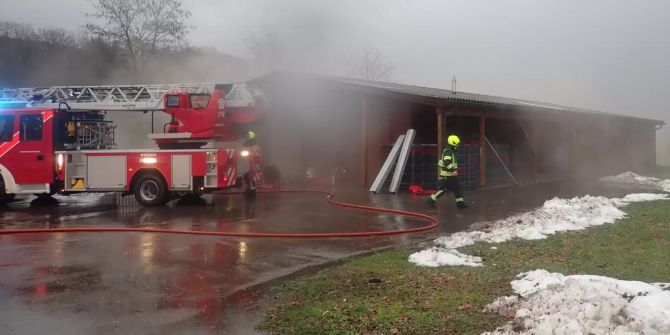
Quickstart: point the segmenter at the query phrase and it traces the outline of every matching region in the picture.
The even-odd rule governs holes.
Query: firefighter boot
[[[436,205],[436,198],[435,200],[432,196],[428,196],[426,201],[428,205],[432,206],[430,207],[435,207]]]
[[[256,192],[255,188],[248,188],[244,191],[244,195],[248,198],[255,198],[256,196]]]
[[[247,172],[244,176],[244,182],[247,187],[244,193],[245,197],[252,198],[256,196],[256,184],[251,175],[251,172]]]

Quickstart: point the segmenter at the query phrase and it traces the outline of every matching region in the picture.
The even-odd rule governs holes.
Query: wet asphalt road
[[[237,238],[131,233],[40,234],[0,236],[0,334],[203,334],[216,333],[239,334],[255,333],[253,327],[261,316],[257,297],[269,294],[267,290],[249,288],[281,278],[300,270],[376,249],[425,241],[438,235],[466,229],[471,223],[499,218],[541,205],[543,201],[554,196],[568,197],[586,194],[623,195],[624,191],[604,189],[594,183],[556,184],[466,193],[471,208],[465,211],[457,211],[451,196],[444,197],[436,210],[427,205],[424,197],[384,195],[371,196],[364,192],[336,192],[338,199],[384,207],[413,210],[439,216],[441,227],[433,232],[378,238],[299,240],[295,239]],[[206,196],[203,202],[180,201],[161,208],[143,208],[126,199],[120,201],[113,195],[58,198],[60,205],[17,202],[0,209],[0,229],[63,227],[104,227],[119,226],[231,231],[296,232],[320,232],[394,229],[422,225],[426,222],[388,215],[338,208],[327,204],[322,196],[310,194],[259,195],[254,202],[240,196],[220,195]]]

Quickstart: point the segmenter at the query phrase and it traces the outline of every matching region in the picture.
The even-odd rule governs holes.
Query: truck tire
[[[134,186],[134,196],[137,202],[145,206],[160,206],[166,204],[169,199],[169,193],[167,189],[167,186],[163,179],[152,174],[146,174],[139,177]]]
[[[13,201],[15,197],[15,195],[6,193],[5,184],[4,185],[4,180],[1,175],[0,178],[0,206]]]
[[[3,193],[0,194],[0,206],[5,205],[5,204],[13,201],[15,197],[15,195],[13,194],[7,194],[3,192]]]

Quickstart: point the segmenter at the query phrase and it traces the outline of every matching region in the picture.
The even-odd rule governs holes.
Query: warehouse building
[[[268,164],[277,166],[285,180],[298,180],[305,177],[329,181],[333,176],[363,187],[369,187],[396,138],[411,128],[417,131],[410,160],[403,179],[403,187],[414,184],[430,188],[435,185],[437,154],[445,144],[447,134],[457,134],[464,144],[459,151],[462,183],[469,188],[532,183],[582,177],[591,177],[631,170],[645,172],[656,167],[656,132],[665,124],[661,121],[606,113],[533,101],[406,85],[318,75],[272,73],[251,82],[267,94],[269,107],[267,122],[259,131],[263,134]]]

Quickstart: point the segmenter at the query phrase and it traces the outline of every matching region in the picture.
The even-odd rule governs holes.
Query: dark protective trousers
[[[464,201],[460,186],[459,178],[456,176],[452,176],[444,178],[440,178],[438,182],[438,190],[435,194],[431,195],[431,200],[435,201],[442,196],[448,191],[449,191],[454,193],[456,202],[462,202]]]
[[[243,175],[244,182],[248,190],[255,190],[256,188],[256,184],[253,178],[252,173],[251,171],[248,172]]]

